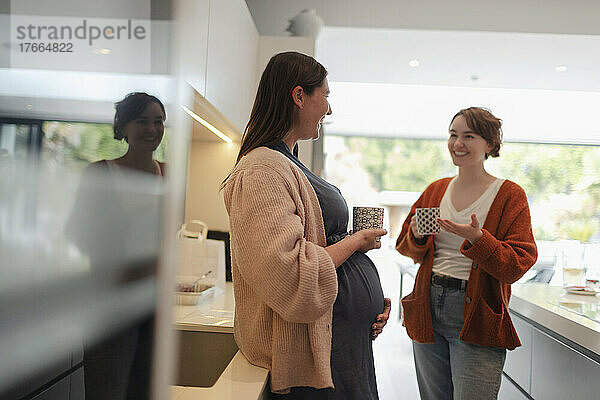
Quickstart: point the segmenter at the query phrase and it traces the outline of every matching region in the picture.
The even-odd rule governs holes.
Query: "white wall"
[[[259,44],[257,66],[257,74],[259,79],[270,58],[275,54],[286,51],[295,51],[309,55],[314,55],[315,49],[315,42],[314,38],[304,37],[276,36],[265,36],[261,35],[259,39]]]
[[[190,148],[188,177],[185,212],[185,220],[199,219],[206,223],[211,230],[229,231],[229,222],[220,187],[221,183],[233,167],[239,150],[239,142],[230,145],[222,141],[216,142],[194,141]]]

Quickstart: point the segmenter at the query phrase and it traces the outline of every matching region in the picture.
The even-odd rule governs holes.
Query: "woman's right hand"
[[[358,251],[362,252],[366,252],[372,249],[381,247],[381,242],[378,238],[387,234],[387,231],[383,229],[366,229],[353,233],[352,232],[341,240],[334,244],[325,247],[325,249],[331,257],[336,269],[354,253]]]
[[[424,235],[421,235],[418,233],[417,222],[416,214],[412,216],[410,224],[410,227],[412,231],[414,237],[418,240],[422,240],[424,237]]]
[[[387,234],[387,230],[383,229],[364,229],[353,233],[349,236],[355,241],[356,249],[355,251],[366,252],[372,249],[381,247],[381,242],[379,238]]]

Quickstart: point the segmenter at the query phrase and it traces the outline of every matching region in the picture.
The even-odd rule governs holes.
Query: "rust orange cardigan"
[[[480,345],[513,349],[521,345],[508,311],[508,305],[511,294],[511,284],[519,279],[537,260],[537,250],[532,231],[528,203],[525,193],[521,187],[507,179],[502,185],[491,206],[487,217],[482,228],[483,234],[482,238],[472,246],[466,239],[460,249],[461,253],[473,261],[465,296],[464,311],[464,324],[458,339]],[[422,194],[412,208],[404,223],[396,244],[397,250],[421,265],[416,275],[414,291],[402,299],[405,327],[410,338],[421,343],[434,343],[430,307],[430,289],[434,250],[433,236],[427,236],[424,244],[417,243],[409,226],[411,218],[416,208],[429,207],[438,207],[451,178],[445,178],[432,183]]]

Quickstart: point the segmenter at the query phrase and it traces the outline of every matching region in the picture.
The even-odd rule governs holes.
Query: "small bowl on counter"
[[[181,283],[177,285],[177,289],[175,293],[175,303],[178,305],[195,305],[199,302],[200,298],[209,293],[210,289],[214,288],[214,285],[210,285],[203,283],[196,283],[192,285],[182,284]]]

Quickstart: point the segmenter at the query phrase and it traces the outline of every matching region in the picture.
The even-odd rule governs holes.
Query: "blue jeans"
[[[445,399],[464,400],[481,400],[496,399],[500,387],[501,377],[506,355],[506,349],[475,345],[458,340],[464,321],[464,303],[465,291],[452,288],[447,288],[432,284],[430,292],[432,321],[433,321],[434,343],[422,344],[413,341],[413,351],[420,394],[422,400],[441,400]]]

